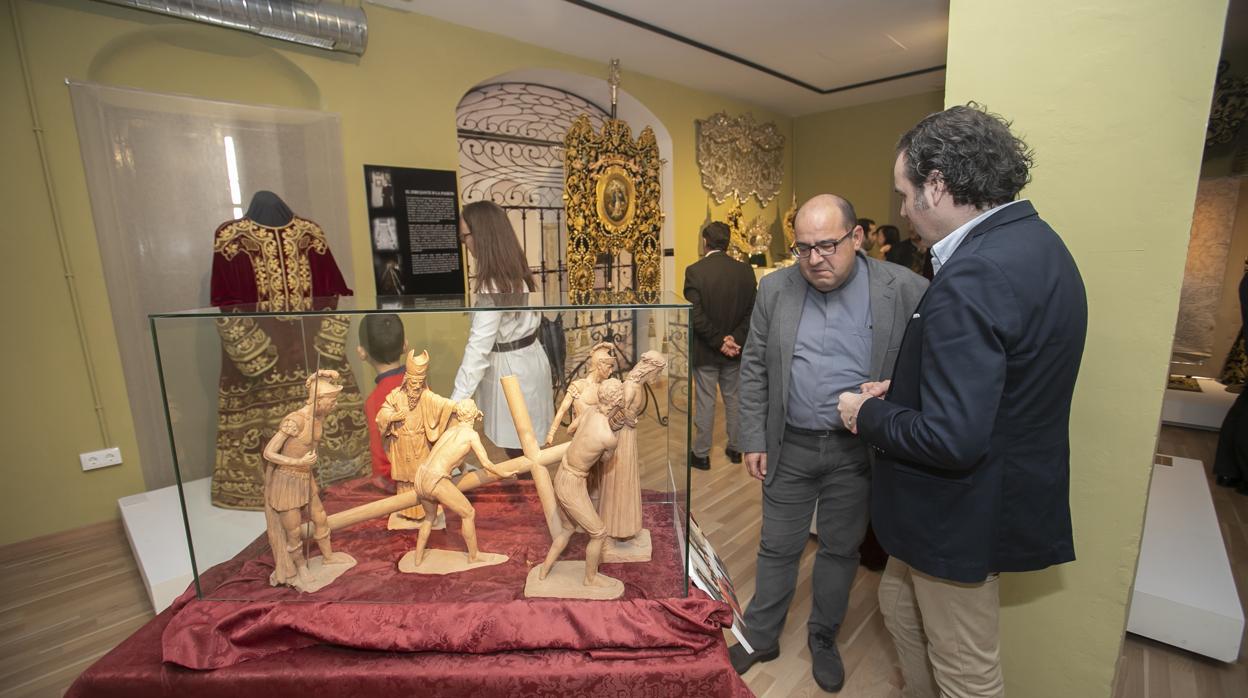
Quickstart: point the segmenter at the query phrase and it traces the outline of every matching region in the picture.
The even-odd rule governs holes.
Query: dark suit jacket
[[[1086,334],[1087,314],[1085,290],[1075,262],[1058,236],[1025,200],[999,211],[972,230],[937,275],[906,329],[888,397],[865,401],[858,419],[859,431],[877,450],[872,483],[872,524],[885,551],[926,574],[972,584],[996,572],[1035,570],[1074,559],[1069,503],[1069,413]]]
[[[1248,270],[1247,268],[1239,285],[1239,296],[1241,319],[1241,331],[1248,338]]]
[[[915,243],[909,238],[891,246],[890,250],[885,255],[885,260],[910,269],[916,273],[922,273],[924,253],[919,251]]]
[[[750,266],[721,252],[706,256],[688,267],[685,276],[684,296],[692,305],[690,312],[691,338],[691,360],[693,365],[724,364],[738,361],[739,357],[730,359],[719,351],[725,336],[732,335],[737,343],[744,347],[749,329],[749,323],[756,292],[755,275]]]
[[[766,452],[769,465],[764,485],[774,481],[785,431],[792,359],[808,284],[795,264],[763,276],[750,325],[750,339],[743,353],[740,387],[740,441],[743,452]],[[876,381],[889,378],[900,347],[906,323],[927,287],[927,280],[897,265],[868,258],[859,253],[867,263],[872,331],[870,379]]]

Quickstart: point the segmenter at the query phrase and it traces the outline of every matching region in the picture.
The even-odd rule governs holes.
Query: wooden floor
[[[0,696],[60,696],[84,669],[154,616],[120,521],[104,523],[0,548]]]
[[[1248,695],[1248,633],[1245,634],[1237,663],[1227,664],[1128,633],[1124,642],[1114,693],[1114,698],[1242,698]],[[1248,497],[1214,485],[1211,469],[1217,442],[1217,433],[1167,426],[1162,428],[1157,451],[1164,454],[1201,460],[1205,465],[1215,509],[1239,594],[1241,607],[1248,612]]]
[[[0,548],[0,696],[59,696],[83,669],[153,616],[120,523],[107,523]],[[744,603],[752,596],[756,554],[761,520],[759,483],[724,458],[722,426],[718,424],[711,471],[693,471],[692,511],[730,569]],[[1131,635],[1124,644],[1114,698],[1242,698],[1248,695],[1248,659],[1242,651],[1239,663],[1227,665]],[[891,643],[883,626],[876,599],[879,574],[860,568],[851,593],[849,611],[839,640],[847,671],[846,687],[840,694],[848,698],[900,696],[900,680]],[[810,610],[810,575],[815,544],[812,538],[803,557],[797,592],[781,642],[781,658],[753,668],[744,678],[760,698],[822,695],[810,675],[810,657],[805,645],[805,622]],[[1214,487],[1214,499],[1243,603],[1248,607],[1248,498]],[[1211,462],[1216,438],[1212,433],[1167,427],[1162,429],[1159,452]]]
[[[743,605],[752,597],[757,547],[761,522],[760,484],[746,475],[743,466],[730,465],[723,455],[722,423],[717,421],[711,471],[693,471],[692,512],[728,566]],[[1238,663],[1226,664],[1140,637],[1127,635],[1122,648],[1113,698],[1243,698],[1248,695],[1248,637],[1242,645]],[[900,697],[901,679],[891,642],[883,625],[876,597],[880,574],[860,567],[851,592],[848,613],[838,641],[846,668],[846,684],[840,695],[849,698]],[[779,659],[753,667],[743,678],[760,698],[823,695],[810,674],[810,655],[806,645],[806,623],[810,610],[811,567],[816,546],[813,536],[803,554],[796,596],[781,639]],[[1243,606],[1248,610],[1248,497],[1214,486],[1209,474],[1216,509]],[[1209,473],[1217,438],[1216,433],[1172,427],[1162,427],[1157,452],[1201,460]],[[735,642],[730,633],[725,633],[730,644]]]

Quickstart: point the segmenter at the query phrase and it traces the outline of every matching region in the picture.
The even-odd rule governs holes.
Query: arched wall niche
[[[91,82],[218,100],[317,110],[322,109],[322,94],[315,81],[300,67],[255,37],[214,27],[179,24],[154,26],[128,33],[109,42],[93,58],[86,73]]]
[[[663,250],[673,249],[675,244],[673,219],[674,204],[673,145],[669,129],[646,105],[626,91],[623,87],[617,90],[617,118],[629,123],[634,139],[647,125],[653,130],[663,162],[661,173],[661,206],[665,214],[661,236]],[[605,109],[610,109],[610,90],[605,78],[553,69],[532,68],[505,72],[480,81],[465,91],[465,95],[485,85],[508,82],[533,84],[557,88],[589,100]],[[674,292],[675,273],[673,257],[664,255],[662,267],[664,292]]]

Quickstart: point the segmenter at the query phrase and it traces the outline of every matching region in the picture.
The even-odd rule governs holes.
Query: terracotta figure
[[[522,463],[510,470],[501,470],[489,459],[474,424],[484,417],[472,399],[464,399],[455,404],[456,422],[443,433],[434,446],[428,458],[418,469],[415,480],[415,491],[427,512],[435,511],[439,503],[460,517],[462,535],[466,544],[469,563],[478,561],[478,549],[475,530],[475,509],[450,478],[452,470],[462,465],[468,453],[474,453],[485,470],[500,478],[513,477],[520,469],[527,469],[527,463]],[[433,517],[427,516],[421,524],[413,564],[419,566],[423,560],[425,549],[433,525]]]
[[[409,350],[405,363],[405,374],[403,383],[388,394],[377,415],[377,422],[387,454],[391,462],[391,478],[396,481],[398,494],[414,492],[418,469],[428,458],[432,447],[447,427],[455,404],[429,389],[425,382],[430,359],[426,350],[419,355]],[[401,517],[418,521],[424,518],[426,511],[418,505],[399,511]],[[437,512],[428,512],[431,518]]]
[[[268,538],[275,562],[275,570],[270,579],[273,585],[289,585],[304,591],[313,591],[337,576],[355,562],[349,555],[333,552],[330,543],[330,529],[318,492],[319,488],[311,468],[317,461],[317,447],[322,436],[325,418],[335,407],[342,389],[337,371],[321,370],[307,377],[308,402],[304,407],[287,415],[262,453],[266,463],[264,474],[264,507]],[[312,525],[312,536],[323,554],[317,572],[329,565],[343,566],[327,580],[310,571],[303,552],[302,509],[308,506]]]
[[[591,537],[586,549],[584,586],[603,586],[604,582],[598,578],[597,572],[607,531],[589,496],[586,479],[592,469],[604,459],[610,457],[617,446],[619,429],[623,426],[623,410],[624,388],[619,380],[610,378],[597,385],[597,408],[589,411],[578,417],[580,423],[562,459],[554,478],[554,487],[562,525],[540,569],[539,579],[545,579],[568,543],[577,524]]]
[[[636,365],[628,374],[623,383],[624,394],[622,426],[618,435],[618,444],[612,457],[604,461],[600,483],[600,514],[609,537],[617,539],[631,539],[642,529],[642,522],[640,467],[638,461],[636,426],[639,415],[646,402],[645,385],[654,381],[667,365],[667,360],[657,350],[643,353]]]
[[[586,377],[574,380],[569,386],[565,397],[557,411],[546,435],[545,445],[551,445],[558,428],[569,408],[573,409],[573,419],[567,430],[570,436],[575,433],[582,415],[593,411],[592,407],[597,401],[597,390],[600,383],[609,378],[617,367],[613,344],[606,342],[597,343],[591,350],[588,369]]]

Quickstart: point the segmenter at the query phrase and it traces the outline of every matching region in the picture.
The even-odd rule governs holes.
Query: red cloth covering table
[[[444,696],[747,696],[751,693],[730,666],[721,628],[731,623],[730,608],[695,591],[683,598],[684,580],[669,504],[647,498],[643,517],[651,531],[655,556],[651,563],[604,564],[600,570],[625,582],[625,597],[615,601],[525,600],[522,587],[529,568],[541,560],[550,541],[531,482],[521,481],[488,486],[472,493],[481,550],[508,554],[509,562],[446,577],[398,573],[397,558],[414,546],[415,532],[386,532],[384,518],[334,532],[333,544],[360,562],[329,587],[311,596],[267,585],[273,559],[260,539],[234,557],[200,575],[204,598],[196,599],[193,587],[167,609],[84,672],[66,694],[71,697],[173,695],[277,698],[285,695]],[[362,479],[325,489],[322,500],[331,513],[383,496]],[[448,513],[446,530],[433,532],[429,547],[463,551],[458,518]],[[585,536],[576,536],[562,559],[583,559]]]

